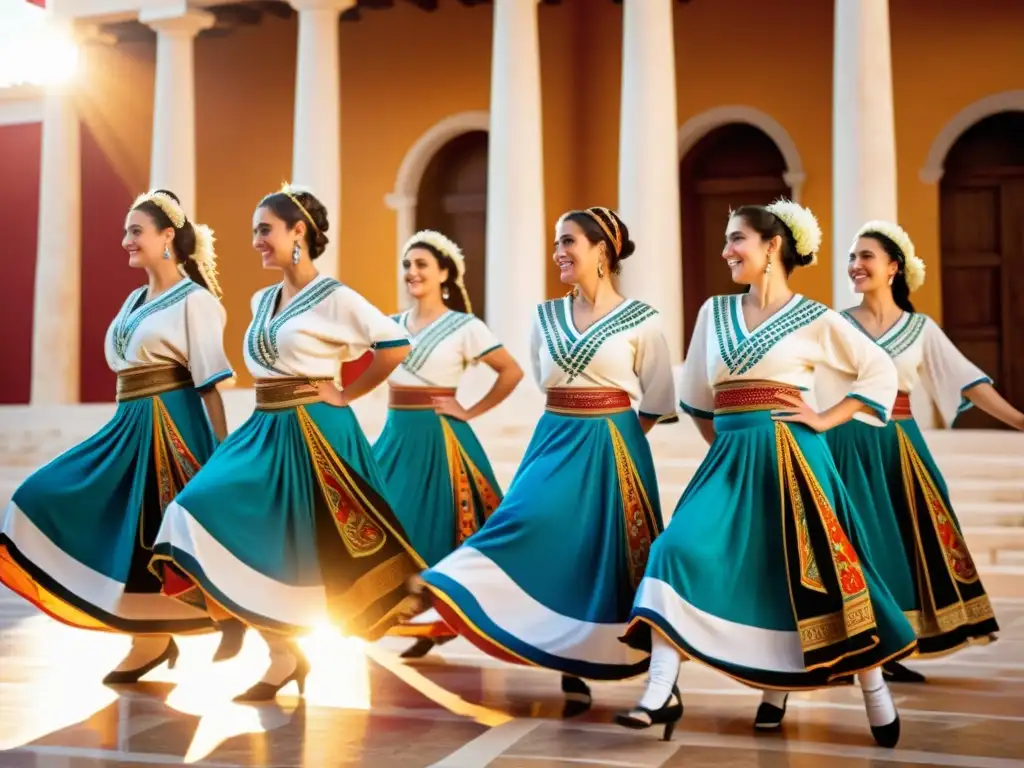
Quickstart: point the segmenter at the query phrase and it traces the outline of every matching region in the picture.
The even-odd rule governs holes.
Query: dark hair
[[[467,305],[465,292],[458,284],[458,271],[454,260],[430,243],[417,241],[407,247],[405,255],[407,258],[409,251],[416,249],[423,249],[432,254],[440,268],[448,270],[448,277],[442,284],[442,301],[450,309],[458,312],[469,313],[470,309]],[[444,298],[443,288],[448,288],[448,298]]]
[[[621,261],[630,257],[635,251],[635,243],[629,239],[628,228],[618,215],[609,209],[593,207],[585,210],[573,210],[563,215],[562,220],[575,222],[583,231],[584,235],[592,245],[602,242],[606,245],[609,267],[613,273],[618,274],[621,270]],[[618,232],[621,248],[617,249],[613,237]]]
[[[182,228],[175,227],[172,221],[159,205],[151,200],[146,200],[136,205],[133,210],[137,210],[147,214],[154,222],[157,229],[161,231],[169,228],[175,231],[171,246],[177,263],[182,267],[189,278],[197,284],[209,290],[208,286],[200,271],[196,262],[191,258],[196,250],[196,233],[192,222],[186,217]],[[180,199],[171,191],[164,189],[154,190],[154,195],[158,193],[167,196],[180,205]]]
[[[803,256],[798,253],[794,234],[786,224],[777,216],[765,207],[757,205],[744,205],[732,211],[730,217],[737,216],[742,218],[750,228],[757,232],[763,240],[767,241],[777,236],[781,237],[782,245],[780,257],[787,278],[796,267],[809,265],[814,260],[814,254]]]
[[[897,243],[887,236],[879,232],[868,231],[861,233],[861,237],[868,237],[877,241],[891,260],[897,263],[898,269],[891,285],[892,294],[895,302],[902,310],[912,313],[916,312],[910,300],[910,290],[906,279],[905,264],[905,255]]]
[[[305,238],[310,258],[314,260],[324,252],[329,241],[325,233],[329,229],[329,225],[326,208],[314,195],[307,191],[294,190],[290,194],[282,191],[269,194],[261,200],[258,207],[265,207],[285,222],[289,229],[293,228],[300,220],[306,224]],[[296,204],[296,199],[302,208]]]

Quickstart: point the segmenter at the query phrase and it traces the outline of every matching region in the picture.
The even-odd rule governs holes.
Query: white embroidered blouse
[[[106,332],[104,347],[107,364],[115,372],[147,365],[176,363],[189,369],[196,389],[208,388],[234,376],[224,350],[223,333],[226,322],[226,312],[219,300],[208,291],[186,278],[150,301],[146,301],[147,286],[138,287],[127,298]]]
[[[711,297],[700,309],[688,353],[684,362],[680,395],[680,407],[692,416],[709,419],[714,417],[714,391],[716,386],[730,382],[762,380],[786,384],[808,392],[812,386],[816,369],[831,369],[847,375],[850,383],[843,395],[863,401],[883,422],[888,420],[897,392],[896,371],[888,356],[856,330],[838,313],[797,293],[781,308],[751,331],[746,326],[742,310],[742,294]]]
[[[298,292],[283,310],[277,311],[283,285],[277,284],[257,291],[252,300],[253,319],[245,334],[244,353],[247,368],[254,378],[296,377],[322,379],[336,379],[339,373],[339,364],[358,359],[368,350],[409,344],[408,335],[395,321],[374,306],[358,293],[330,277],[319,275]]]
[[[643,417],[661,420],[675,417],[676,410],[670,354],[657,311],[643,302],[625,298],[616,308],[582,332],[575,327],[572,315],[572,295],[538,304],[531,332],[531,361],[534,378],[542,390],[557,387],[591,387],[614,388],[627,392]]]
[[[471,314],[449,310],[414,334],[409,331],[408,325],[411,310],[392,317],[405,332],[410,334],[412,347],[411,352],[389,377],[388,381],[399,386],[414,387],[435,387],[456,388],[465,370],[485,356],[502,346],[491,330],[478,318]]]

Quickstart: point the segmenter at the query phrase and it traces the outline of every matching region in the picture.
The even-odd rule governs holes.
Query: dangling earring
[[[448,286],[442,286],[441,296],[444,301],[448,301],[450,297],[450,292]]]
[[[892,286],[894,281],[894,275],[892,275],[888,278],[888,282],[889,286]]]
[[[296,241],[293,248],[292,255],[292,261],[293,265],[297,265],[300,261],[301,251],[300,246],[298,241]]]
[[[604,275],[604,271],[602,263],[599,261],[597,269],[597,272],[599,279],[603,279]]]
[[[770,275],[772,267],[772,261],[770,256],[769,255],[768,261],[766,265],[765,271],[765,275]]]
[[[162,255],[164,260],[170,260],[171,258],[171,254],[169,246],[165,246],[165,248]]]

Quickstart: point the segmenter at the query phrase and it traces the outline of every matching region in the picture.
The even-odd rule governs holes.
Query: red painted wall
[[[0,285],[0,357],[4,362],[0,383],[0,404],[28,403],[30,392],[33,296],[37,241],[40,165],[41,123],[0,126],[0,201],[0,225],[4,246],[4,273]]]
[[[121,247],[125,215],[136,194],[121,178],[87,126],[83,123],[81,129],[82,181],[82,277],[80,393],[82,402],[108,402],[114,399],[116,378],[107,366],[103,351],[103,343],[106,330],[129,292],[146,281],[145,272],[128,267],[126,253]]]

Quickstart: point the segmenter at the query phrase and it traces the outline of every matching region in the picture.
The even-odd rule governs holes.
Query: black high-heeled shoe
[[[788,701],[788,692],[785,696],[781,707],[776,706],[768,702],[762,701],[760,704],[755,717],[754,727],[758,730],[776,730],[780,728],[785,715]]]
[[[237,619],[232,618],[219,622],[217,626],[221,632],[221,638],[220,643],[213,657],[213,662],[219,662],[236,657],[241,651],[247,627],[244,623]]]
[[[584,713],[592,707],[592,695],[589,686],[580,678],[563,674],[561,678],[561,688],[565,700],[563,707],[563,718],[572,718]]]
[[[400,658],[405,659],[418,659],[425,656],[436,647],[440,646],[454,639],[453,637],[445,637],[444,636],[435,638],[425,637],[419,638],[413,645],[400,654]]]
[[[274,699],[279,691],[292,681],[296,681],[300,696],[304,696],[305,682],[311,667],[305,656],[297,646],[292,646],[291,651],[296,660],[296,666],[292,673],[279,683],[259,682],[232,700],[237,703],[250,703],[270,701]]]
[[[664,705],[655,711],[642,706],[637,706],[628,711],[618,713],[613,717],[616,723],[627,728],[637,730],[644,730],[656,725],[665,725],[662,741],[671,741],[675,727],[682,718],[684,709],[681,699],[681,695],[677,685],[674,685],[670,694]],[[646,715],[647,719],[635,716],[640,713]],[[674,698],[676,703],[672,703]]]
[[[120,685],[137,683],[141,678],[167,661],[168,669],[174,669],[179,655],[179,649],[172,636],[169,641],[167,648],[156,658],[138,668],[130,670],[112,671],[103,678],[103,685]]]
[[[923,674],[908,668],[897,662],[892,661],[882,665],[883,678],[888,682],[899,683],[922,684],[927,682],[927,678]]]

